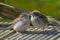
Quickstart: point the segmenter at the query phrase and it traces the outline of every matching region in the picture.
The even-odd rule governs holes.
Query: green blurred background
[[[3,2],[13,6],[19,8],[30,11],[36,10],[40,10],[43,14],[50,16],[51,16],[56,19],[59,19],[60,21],[60,0],[0,0],[0,2]]]

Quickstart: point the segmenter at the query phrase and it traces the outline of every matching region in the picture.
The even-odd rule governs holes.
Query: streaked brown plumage
[[[34,27],[41,28],[43,31],[46,30],[47,26],[48,28],[48,20],[46,16],[42,14],[37,10],[35,10],[31,12],[31,23],[32,23]]]

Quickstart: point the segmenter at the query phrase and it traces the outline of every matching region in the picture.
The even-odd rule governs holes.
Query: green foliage
[[[5,2],[5,0],[0,0],[0,2]]]
[[[5,3],[12,5],[16,7],[30,11],[35,10],[39,10],[46,15],[47,15],[51,16],[55,18],[59,18],[60,16],[60,0],[5,0]]]

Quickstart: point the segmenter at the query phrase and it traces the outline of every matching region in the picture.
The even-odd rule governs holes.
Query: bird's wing
[[[41,14],[38,18],[38,19],[41,18],[43,22],[48,24],[49,23],[47,17],[45,15]]]

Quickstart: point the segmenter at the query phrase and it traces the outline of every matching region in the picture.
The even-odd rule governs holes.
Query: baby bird
[[[20,17],[18,21],[14,26],[13,29],[17,31],[24,31],[29,28],[30,23],[30,19],[29,16],[31,15],[27,14],[24,14],[20,15]]]
[[[24,31],[29,28],[30,22],[30,17],[29,13],[23,12],[24,13],[20,13],[22,14],[12,22],[12,25],[7,28],[0,28],[1,29],[3,29],[14,30],[17,32],[21,32]]]
[[[40,31],[45,31],[47,29],[48,25],[48,20],[46,16],[41,13],[37,10],[35,10],[30,13],[31,15],[31,22],[34,27],[41,28],[42,30]]]

